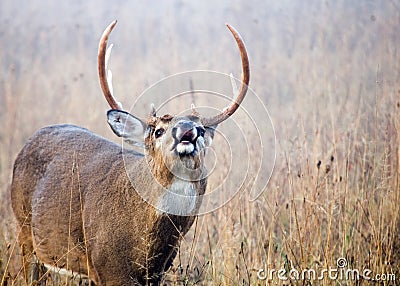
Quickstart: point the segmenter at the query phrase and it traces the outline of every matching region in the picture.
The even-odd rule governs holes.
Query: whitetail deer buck
[[[60,268],[86,275],[98,285],[120,285],[159,284],[163,274],[171,265],[176,254],[179,243],[193,223],[207,184],[203,159],[206,147],[210,145],[217,125],[233,114],[244,99],[249,81],[249,64],[244,44],[240,36],[231,26],[227,25],[234,37],[240,50],[242,62],[242,83],[236,99],[218,115],[208,118],[202,117],[194,109],[191,115],[176,117],[170,115],[156,116],[154,109],[147,120],[143,121],[124,111],[113,97],[107,72],[107,43],[109,35],[116,24],[116,20],[105,29],[99,44],[98,63],[100,82],[104,95],[112,109],[107,113],[108,122],[115,134],[145,147],[145,155],[130,150],[122,151],[122,147],[103,138],[83,128],[71,125],[56,125],[43,128],[31,137],[15,160],[11,190],[12,207],[20,227],[19,242],[22,250],[24,270],[27,279],[30,262],[36,259],[47,267]],[[158,207],[152,206],[139,195],[142,191],[150,192],[155,198]],[[200,170],[195,177],[189,177],[184,173],[194,169]],[[180,195],[187,199],[175,200],[165,193]],[[127,172],[134,172],[135,184],[131,183]],[[124,161],[129,160],[131,168],[125,169]],[[179,210],[179,214],[169,212],[169,208]],[[152,173],[145,173],[144,169],[149,169]]]

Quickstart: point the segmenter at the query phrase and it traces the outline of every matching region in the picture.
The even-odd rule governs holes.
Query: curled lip
[[[185,149],[184,152],[179,152],[178,150],[180,149],[176,149],[181,157],[184,156],[190,156],[192,157],[196,155],[197,153],[197,149],[196,144],[187,141],[183,141],[177,144],[179,145],[176,146],[182,145],[186,147],[184,148],[188,148],[190,149]]]
[[[183,140],[185,141],[179,141],[181,142],[176,141],[171,148],[170,151],[181,157],[194,157],[198,152],[196,144],[194,142]],[[189,153],[184,153],[178,152],[177,147],[180,144],[187,146],[191,144],[193,147],[193,151],[192,151]]]
[[[192,157],[197,154],[196,138],[194,138],[192,130],[188,130],[182,135],[180,139],[175,139],[175,141],[171,149],[171,150],[181,157],[188,156],[192,156]],[[188,146],[192,145],[193,146],[193,150],[190,152],[179,152],[177,148],[178,148],[179,145],[184,146]]]
[[[196,143],[194,141],[197,139],[192,137],[197,136],[195,135],[194,135],[192,130],[190,129],[191,130],[187,130],[182,136],[179,141],[181,143],[186,143],[186,142],[194,144]]]

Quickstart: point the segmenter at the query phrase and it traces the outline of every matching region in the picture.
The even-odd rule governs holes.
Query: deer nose
[[[197,128],[193,122],[189,121],[179,121],[175,126],[172,131],[172,133],[174,137],[178,142],[182,142],[186,141],[191,142],[195,142],[199,135],[200,135]]]

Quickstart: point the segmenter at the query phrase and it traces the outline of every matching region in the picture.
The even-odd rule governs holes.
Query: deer
[[[111,109],[107,113],[107,121],[114,134],[129,142],[144,147],[142,153],[130,148],[125,148],[82,127],[68,124],[47,126],[37,131],[26,143],[15,160],[10,191],[12,208],[18,225],[18,241],[21,251],[24,279],[40,281],[41,277],[37,274],[39,265],[51,270],[62,269],[67,273],[80,274],[96,285],[159,285],[165,273],[172,265],[182,239],[194,223],[207,183],[207,172],[204,162],[205,151],[211,145],[217,126],[231,116],[239,107],[247,93],[250,76],[249,60],[244,42],[238,32],[226,23],[236,42],[240,52],[242,67],[241,84],[230,104],[216,115],[203,118],[193,106],[191,114],[181,116],[163,115],[159,117],[153,105],[148,119],[141,119],[125,111],[113,95],[108,59],[109,55],[108,38],[117,23],[116,19],[104,31],[100,40],[98,52],[98,70],[101,89]],[[143,198],[142,193],[150,194],[151,202]]]

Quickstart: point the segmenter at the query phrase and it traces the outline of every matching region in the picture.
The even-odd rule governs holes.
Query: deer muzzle
[[[204,135],[205,131],[203,127],[197,126],[194,122],[190,121],[180,121],[173,127],[172,134],[175,140],[175,151],[180,155],[195,155],[197,152],[197,142],[199,138],[204,139]]]

